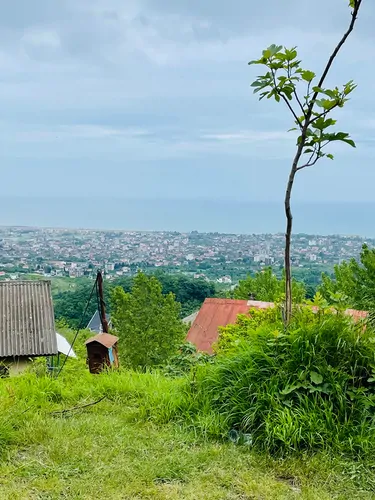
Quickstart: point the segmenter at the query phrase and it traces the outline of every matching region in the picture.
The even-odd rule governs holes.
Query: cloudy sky
[[[274,102],[258,102],[249,87],[259,68],[246,65],[271,43],[297,45],[305,67],[318,72],[348,23],[350,14],[346,0],[264,0],[260,2],[244,0],[16,0],[0,0],[0,141],[2,193],[9,195],[89,196],[100,193],[102,184],[114,197],[247,200],[281,200],[295,142],[294,135],[286,132],[293,124],[285,109]],[[300,174],[295,193],[297,200],[375,200],[375,102],[374,81],[375,5],[372,0],[363,0],[363,8],[354,33],[341,53],[328,82],[336,86],[353,78],[359,85],[347,107],[336,114],[341,130],[350,132],[357,144],[357,150],[346,147],[337,147],[335,162],[323,160],[318,167]]]

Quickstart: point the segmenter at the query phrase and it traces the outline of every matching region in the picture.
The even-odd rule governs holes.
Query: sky
[[[347,0],[264,0],[260,2],[245,0],[57,0],[0,0],[0,158],[1,192],[3,196],[94,197],[104,192],[108,197],[144,199],[196,199],[250,201],[281,201],[295,146],[295,136],[288,131],[294,124],[284,105],[271,101],[258,101],[250,86],[260,67],[248,66],[247,62],[260,56],[261,50],[273,43],[297,47],[304,66],[318,73],[349,23],[350,13]],[[295,201],[375,201],[375,95],[373,91],[375,71],[375,3],[371,0],[363,0],[363,6],[355,30],[335,63],[327,83],[335,87],[352,79],[359,85],[346,107],[335,114],[339,129],[350,133],[357,144],[356,150],[344,145],[334,148],[335,161],[322,160],[318,166],[300,173],[295,188]]]

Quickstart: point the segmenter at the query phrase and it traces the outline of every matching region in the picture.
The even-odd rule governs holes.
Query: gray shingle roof
[[[40,356],[57,354],[58,349],[55,330],[54,313],[51,292],[51,283],[47,281],[20,281],[0,282],[0,357],[27,356]]]
[[[99,313],[98,310],[96,310],[89,322],[86,328],[91,331],[93,332],[102,333],[102,326]],[[110,315],[106,315],[106,318],[109,326],[111,326],[111,324]]]

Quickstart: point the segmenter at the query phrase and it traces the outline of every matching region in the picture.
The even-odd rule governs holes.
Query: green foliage
[[[171,357],[168,364],[164,370],[165,374],[171,376],[181,376],[185,374],[193,372],[198,366],[208,363],[213,362],[213,356],[201,352],[197,352],[195,345],[187,342],[179,347],[179,353]]]
[[[337,303],[337,297],[341,297],[341,300],[349,307],[365,310],[375,310],[375,249],[371,249],[366,245],[363,246],[359,262],[354,259],[340,264],[334,267],[334,277],[332,278],[324,274],[322,277],[322,283],[318,289],[320,293],[327,302],[333,304]]]
[[[256,273],[254,277],[248,276],[246,280],[241,280],[234,292],[234,298],[239,299],[248,300],[252,294],[256,300],[274,302],[280,302],[283,298],[285,294],[285,278],[280,279],[272,272],[272,268],[267,268]],[[300,303],[305,299],[306,292],[304,284],[293,280],[292,289],[292,295],[295,302]]]
[[[176,302],[173,293],[163,295],[161,283],[154,277],[149,277],[142,273],[138,273],[133,282],[131,293],[127,293],[120,287],[115,288],[111,297],[113,325],[120,339],[121,362],[128,366],[143,369],[164,364],[170,356],[174,354],[184,337],[185,329],[179,317],[180,305]]]
[[[141,373],[124,370],[93,376],[89,374],[83,360],[69,360],[60,378],[54,379],[32,373],[5,380],[0,385],[0,401],[3,417],[0,421],[0,434],[5,424],[1,447],[0,474],[2,500],[51,499],[65,498],[90,500],[99,496],[112,499],[201,500],[216,500],[250,498],[281,500],[327,500],[338,499],[369,500],[373,498],[374,474],[371,461],[353,461],[328,453],[312,456],[306,455],[290,457],[282,461],[265,453],[261,453],[245,442],[235,445],[227,439],[221,442],[205,440],[198,429],[188,430],[189,415],[182,413],[188,383],[187,379],[166,377],[157,372]],[[98,400],[104,396],[104,400],[95,405],[81,409],[76,408]],[[205,417],[206,424],[212,426],[212,419]],[[178,418],[177,422],[168,422],[172,418]]]
[[[355,148],[355,142],[350,138],[348,133],[340,132],[332,132],[328,130],[335,125],[337,121],[327,116],[334,108],[342,108],[347,101],[349,96],[357,86],[351,80],[340,89],[336,87],[332,88],[324,88],[313,83],[316,76],[314,72],[302,68],[296,48],[287,49],[276,45],[272,45],[263,51],[261,58],[248,63],[267,67],[267,72],[256,79],[251,85],[254,89],[254,93],[259,93],[261,101],[265,96],[269,99],[274,98],[277,102],[284,101],[292,113],[297,127],[290,130],[300,130],[300,134],[297,140],[297,145],[301,145],[303,154],[308,154],[308,160],[299,165],[297,170],[312,165],[323,156],[333,160],[333,155],[326,152],[325,148],[335,141],[343,142]]]
[[[259,312],[252,318],[242,317],[236,326],[227,330],[227,337],[232,336],[231,349],[219,351],[216,364],[199,368],[191,390],[192,410],[198,423],[203,415],[217,415],[220,419],[220,425],[210,430],[214,434],[225,435],[232,429],[250,435],[254,445],[275,452],[288,453],[292,451],[332,449],[350,455],[371,456],[375,451],[375,386],[373,382],[375,371],[374,333],[369,329],[365,332],[346,316],[323,308],[315,314],[309,306],[294,311],[293,318],[286,330],[278,314],[273,320],[271,311]]]
[[[245,341],[249,341],[252,337],[254,331],[261,327],[278,333],[283,330],[283,326],[282,315],[279,307],[272,307],[265,309],[260,309],[254,308],[249,310],[249,315],[239,315],[235,324],[220,328],[220,333],[218,342],[215,346],[215,353],[226,353],[237,350],[239,345],[240,345]]]
[[[201,279],[195,279],[189,278],[183,275],[174,275],[159,271],[154,274],[161,283],[163,294],[167,295],[171,292],[175,295],[177,302],[181,303],[181,309],[180,314],[182,318],[199,309],[206,297],[213,297],[217,294],[214,284]],[[74,288],[66,290],[58,290],[54,295],[55,314],[57,320],[65,320],[66,324],[73,328],[78,328],[79,324],[93,285],[93,280],[85,279],[78,282]],[[132,278],[128,277],[121,277],[114,280],[105,282],[105,296],[109,297],[113,289],[117,287],[123,288],[125,292],[130,292],[132,285]],[[84,320],[84,327],[86,326],[97,308],[95,297],[93,297]],[[110,313],[110,304],[108,300],[107,307],[107,312]]]
[[[80,322],[93,286],[93,280],[88,280],[78,284],[74,289],[62,291],[55,294],[53,298],[54,302],[55,315],[57,320],[65,320],[66,324],[75,329],[81,326]],[[91,301],[87,311],[86,318],[84,318],[84,327],[86,326],[97,308],[95,296]]]
[[[154,274],[160,282],[162,286],[163,293],[167,294],[172,292],[175,296],[177,302],[181,303],[181,317],[183,318],[200,309],[203,302],[207,297],[214,297],[216,293],[215,285],[202,279],[195,279],[189,278],[183,275],[176,275],[163,272],[158,272]]]

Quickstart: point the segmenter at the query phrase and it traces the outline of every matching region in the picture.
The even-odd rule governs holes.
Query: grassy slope
[[[151,423],[140,423],[135,420],[134,408],[117,406],[107,402],[99,407],[71,417],[38,419],[22,431],[25,435],[26,443],[13,448],[0,468],[1,499],[93,499],[99,495],[114,499],[140,498],[145,499],[288,499],[373,498],[370,493],[362,493],[347,482],[340,483],[340,477],[331,470],[324,470],[319,460],[312,460],[306,465],[298,462],[276,463],[240,448],[225,444],[199,442],[191,433],[182,432],[177,426],[157,426]]]
[[[171,416],[175,415],[184,382],[169,379],[157,374],[136,374],[129,372],[92,376],[88,374],[82,362],[70,361],[62,377],[56,381],[43,376],[25,375],[12,379],[0,381],[0,404],[3,410],[0,419],[0,442],[3,453],[0,462],[0,496],[1,500],[34,499],[93,499],[99,495],[111,499],[277,499],[366,499],[375,498],[370,492],[375,483],[361,463],[341,462],[327,456],[304,457],[279,460],[258,454],[253,450],[226,442],[221,443],[205,440],[183,426],[183,422],[167,423]],[[103,393],[108,397],[95,406],[64,414],[51,412],[98,399]]]

